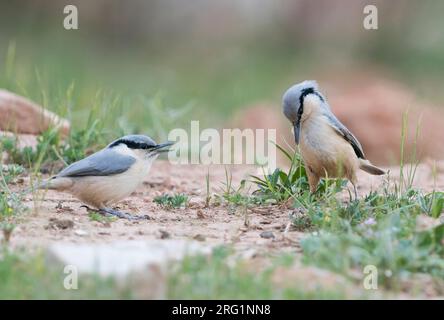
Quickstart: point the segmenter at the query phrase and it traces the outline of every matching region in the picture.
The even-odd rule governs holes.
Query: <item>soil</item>
[[[140,215],[149,214],[150,220],[131,221],[120,219],[113,221],[105,220],[101,222],[91,220],[87,211],[79,200],[66,193],[51,191],[38,195],[29,195],[24,202],[30,209],[14,232],[11,241],[11,246],[43,246],[55,241],[82,242],[107,242],[115,240],[142,240],[171,238],[196,239],[217,245],[222,244],[229,244],[242,251],[252,249],[269,252],[298,251],[298,241],[305,234],[288,228],[284,236],[292,209],[290,204],[277,205],[273,204],[249,209],[236,208],[226,203],[217,204],[215,200],[216,194],[222,194],[225,181],[225,167],[221,165],[208,167],[196,165],[172,165],[167,161],[160,160],[156,162],[142,185],[129,197],[118,204],[118,208],[122,211]],[[426,191],[434,189],[444,190],[444,163],[435,164],[431,162],[418,166],[414,184]],[[164,193],[183,193],[189,196],[189,203],[186,208],[170,209],[164,208],[153,202],[153,198]],[[362,195],[384,186],[387,178],[369,175],[364,172],[359,172],[358,194]],[[248,178],[249,174],[256,174],[256,168],[252,166],[228,166],[227,170],[232,174],[232,185],[237,187],[242,179]],[[212,199],[209,207],[205,207],[206,191],[206,179],[207,169],[210,173],[210,186]],[[399,176],[399,168],[388,168],[392,182]],[[14,191],[27,187],[27,178],[22,185],[13,186]],[[347,199],[349,194],[345,191],[342,196]]]

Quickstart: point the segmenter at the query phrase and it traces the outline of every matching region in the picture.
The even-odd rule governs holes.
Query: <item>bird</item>
[[[144,178],[149,172],[154,161],[160,153],[169,151],[168,147],[174,143],[170,142],[158,144],[148,136],[142,135],[127,135],[113,141],[101,150],[83,159],[73,163],[65,168],[56,175],[36,187],[40,189],[50,189],[70,193],[87,205],[88,210],[90,205],[98,212],[104,215],[132,220],[140,217],[121,212],[109,207],[130,195],[142,182]]]
[[[283,113],[293,126],[295,142],[299,146],[299,150],[306,169],[310,192],[315,193],[320,180],[322,177],[347,178],[353,186],[355,198],[357,200],[357,171],[360,169],[372,175],[384,175],[385,171],[373,165],[366,158],[362,146],[358,140],[336,117],[332,112],[326,99],[320,92],[317,82],[313,80],[306,80],[290,87],[284,94],[282,100]]]

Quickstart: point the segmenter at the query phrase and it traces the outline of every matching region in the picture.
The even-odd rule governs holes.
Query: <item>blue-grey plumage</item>
[[[294,129],[295,141],[299,146],[307,171],[311,192],[316,191],[320,178],[325,176],[334,177],[345,177],[350,180],[354,187],[356,197],[357,197],[356,184],[356,172],[358,168],[375,175],[380,175],[385,173],[382,169],[375,167],[366,159],[362,146],[356,138],[333,114],[325,98],[320,92],[316,81],[308,80],[290,87],[283,95],[283,113],[292,124]]]
[[[130,155],[127,155],[116,152],[111,148],[106,148],[81,160],[71,164],[60,172],[56,177],[70,177],[93,176],[107,176],[122,173],[126,171],[136,162],[136,158]],[[112,158],[112,161],[108,160]]]
[[[97,209],[103,213],[115,215],[120,217],[131,218],[131,216],[108,208],[108,206],[121,200],[131,194],[140,184],[149,171],[153,162],[161,152],[165,152],[172,143],[156,144],[151,138],[141,135],[129,135],[120,138],[112,142],[105,148],[87,157],[68,166],[55,176],[41,184],[38,188],[47,189],[51,189],[69,192],[78,198],[83,202]]]

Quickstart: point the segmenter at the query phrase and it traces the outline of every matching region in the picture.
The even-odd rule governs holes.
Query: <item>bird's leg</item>
[[[109,216],[114,216],[122,219],[135,220],[140,220],[149,219],[149,216],[147,215],[140,216],[136,215],[131,215],[127,213],[124,213],[120,211],[109,208],[101,208],[100,210],[99,208],[99,213]]]
[[[310,198],[313,199],[315,196],[319,182],[320,178],[312,172],[311,167],[309,171],[307,171],[307,175],[310,189]],[[311,198],[312,196],[313,198]]]
[[[354,190],[354,197],[355,195],[354,199],[355,201],[358,200],[358,197],[356,184],[355,182],[351,182],[352,185]],[[350,192],[350,202],[352,202],[352,197]]]

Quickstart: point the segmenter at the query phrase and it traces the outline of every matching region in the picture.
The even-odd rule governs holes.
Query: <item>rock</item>
[[[81,236],[81,237],[89,235],[88,234],[88,232],[84,230],[80,229],[75,230],[74,232],[77,236]]]
[[[260,233],[260,237],[267,239],[274,239],[275,237],[273,233],[274,232],[268,231],[264,231]]]
[[[197,234],[192,238],[195,240],[202,242],[206,240],[205,236],[201,234]]]
[[[160,239],[167,239],[171,238],[171,236],[169,232],[165,230],[161,229],[159,231],[160,235],[159,236]]]
[[[193,197],[189,199],[188,203],[188,207],[191,208],[200,208],[204,206],[204,204],[200,199],[196,197]]]
[[[0,130],[0,141],[4,138],[14,138],[16,144],[18,149],[22,149],[26,147],[30,147],[33,149],[35,149],[37,145],[37,136],[29,134],[14,134],[10,132]],[[10,160],[7,152],[2,152],[0,155],[0,162],[3,163],[7,163],[9,159]],[[1,122],[1,118],[0,116],[0,120]]]
[[[74,227],[74,223],[73,221],[68,219],[64,219],[50,218],[49,221],[48,225],[44,228],[47,229],[54,229],[58,230],[60,229],[64,230],[66,229],[70,229]],[[81,230],[77,230],[75,231],[79,231]]]
[[[205,219],[206,217],[204,213],[201,209],[198,209],[196,213],[198,219]]]
[[[70,129],[70,125],[68,121],[45,109],[33,102],[23,97],[3,89],[0,89],[0,114],[2,115],[0,118],[0,129],[20,134],[30,134],[37,135],[42,133],[52,127],[57,127],[63,135],[67,135]]]
[[[34,149],[37,145],[37,136],[36,136],[32,134],[15,134],[11,132],[5,131],[1,131],[0,129],[0,139],[5,138],[13,138],[18,140],[16,140],[18,149],[22,149],[26,147],[30,147]],[[1,122],[1,118],[0,116],[0,120]]]
[[[170,264],[182,260],[186,255],[211,254],[211,247],[203,245],[195,241],[175,240],[153,240],[148,242],[138,241],[124,241],[101,244],[85,244],[57,243],[48,247],[46,254],[47,263],[52,265],[57,264],[63,267],[68,265],[76,267],[79,274],[93,274],[103,277],[113,277],[119,285],[129,286],[136,291],[137,298],[162,299],[166,298],[167,283],[166,278]]]

